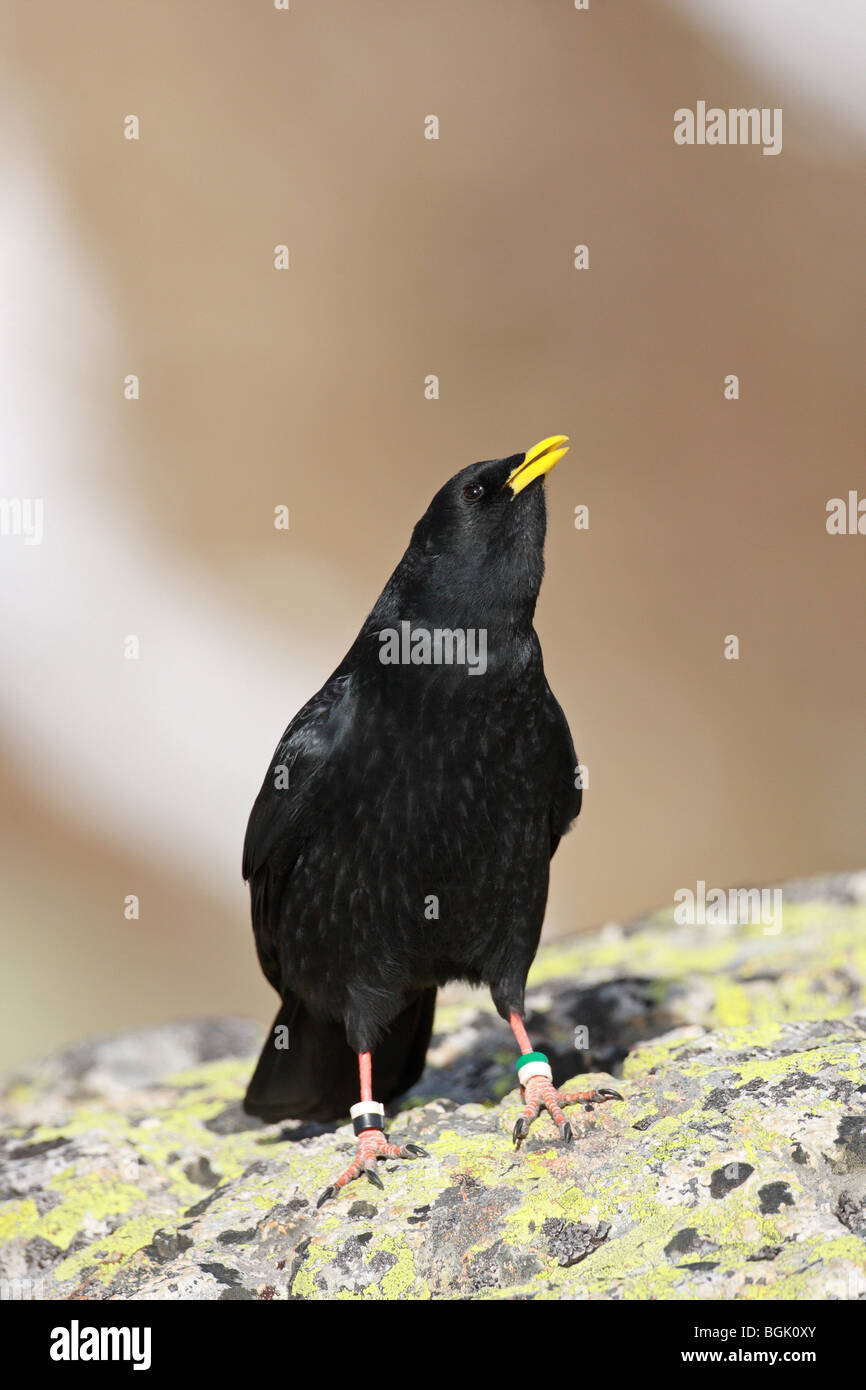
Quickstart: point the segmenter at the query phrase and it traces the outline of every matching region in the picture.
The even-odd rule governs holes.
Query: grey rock
[[[767,935],[760,925],[718,928],[676,925],[670,913],[545,946],[538,957],[528,997],[530,1033],[551,1058],[557,1082],[615,1086],[624,1101],[570,1111],[575,1143],[563,1147],[548,1116],[541,1116],[518,1153],[509,1138],[519,1107],[511,1036],[484,996],[457,988],[443,993],[428,1067],[388,1124],[395,1141],[421,1144],[429,1159],[380,1163],[384,1192],[360,1181],[317,1210],[316,1198],[354,1152],[350,1126],[264,1125],[245,1116],[239,1104],[262,1038],[259,1027],[239,1019],[194,1021],[88,1042],[20,1070],[4,1087],[0,1116],[0,1296],[63,1299],[309,1300],[325,1298],[420,1299],[866,1299],[866,989],[863,942],[866,925],[866,874],[785,886],[783,932]]]

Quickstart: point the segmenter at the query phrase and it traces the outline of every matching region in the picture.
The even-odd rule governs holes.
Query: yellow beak
[[[512,499],[530,483],[539,477],[548,473],[568,451],[568,436],[551,436],[541,441],[527,451],[522,462],[512,472],[506,480],[506,484],[512,491]]]

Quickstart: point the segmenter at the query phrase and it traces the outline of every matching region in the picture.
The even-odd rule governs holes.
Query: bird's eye
[[[466,485],[463,489],[463,494],[466,499],[471,501],[478,500],[484,493],[485,489],[481,483],[475,482]]]

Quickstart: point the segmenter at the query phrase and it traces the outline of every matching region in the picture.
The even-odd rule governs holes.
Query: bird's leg
[[[372,1099],[372,1065],[371,1052],[359,1053],[360,1101],[351,1107],[350,1112],[358,1142],[356,1155],[352,1162],[322,1193],[317,1202],[318,1208],[336,1194],[338,1190],[364,1173],[369,1181],[381,1189],[383,1185],[376,1171],[376,1161],[380,1158],[416,1158],[429,1156],[424,1149],[414,1144],[399,1146],[388,1143],[384,1131],[384,1105]]]
[[[560,1092],[553,1086],[551,1069],[546,1055],[533,1049],[522,1018],[513,1010],[509,1017],[509,1022],[522,1053],[516,1064],[525,1108],[514,1126],[513,1139],[517,1148],[526,1137],[531,1124],[545,1108],[557,1126],[562,1142],[571,1143],[573,1131],[562,1110],[563,1106],[578,1103],[584,1103],[588,1111],[593,1105],[612,1099],[623,1099],[618,1093],[610,1089],[591,1090],[582,1092]]]

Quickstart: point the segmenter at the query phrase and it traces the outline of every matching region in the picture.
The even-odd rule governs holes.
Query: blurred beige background
[[[4,8],[2,43],[3,496],[44,498],[45,543],[0,538],[4,661],[0,705],[4,1065],[83,1035],[181,1016],[243,1011],[268,1020],[276,1004],[256,965],[238,864],[247,814],[280,731],[341,658],[433,493],[456,468],[566,431],[574,447],[549,484],[548,570],[538,616],[548,671],[591,777],[583,817],[556,859],[546,931],[560,934],[669,902],[677,886],[746,884],[864,864],[866,537],[828,537],[825,502],[866,485],[862,460],[864,229],[863,16],[851,5],[604,3],[578,13],[568,0],[294,1],[286,14],[264,2],[16,3]],[[672,112],[697,103],[784,108],[784,150],[675,147]],[[590,271],[571,268],[575,244],[590,245]],[[723,660],[725,634],[739,634],[741,660]],[[273,270],[275,244],[290,246],[291,270]],[[723,399],[723,377],[739,374],[741,400]],[[140,375],[141,400],[123,400],[126,374]],[[276,505],[291,507],[291,531],[273,530]],[[140,637],[141,660],[123,660],[126,635]],[[140,141],[122,138],[126,115],[140,117]],[[590,530],[573,529],[575,505],[590,507]],[[123,918],[125,895],[140,896],[140,920]],[[424,140],[426,115],[440,117],[440,140]],[[440,400],[423,396],[428,373],[440,376]]]

